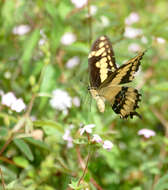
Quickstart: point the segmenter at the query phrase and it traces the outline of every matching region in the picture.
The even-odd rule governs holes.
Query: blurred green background
[[[168,20],[167,12],[168,0],[93,0],[88,2],[84,0],[50,0],[46,1],[40,0],[0,0],[0,92],[1,96],[0,115],[0,163],[1,173],[5,182],[5,189],[18,190],[64,190],[75,189],[96,190],[166,190],[168,186],[168,160],[167,156],[168,142]],[[101,35],[107,35],[112,43],[117,63],[119,65],[132,58],[142,50],[147,50],[141,62],[141,67],[132,85],[140,90],[142,97],[138,111],[142,116],[142,121],[138,118],[123,120],[111,110],[110,106],[106,104],[106,110],[104,114],[99,113],[94,100],[90,105],[90,98],[87,89],[89,82],[87,57],[91,47],[91,43]],[[98,134],[104,140],[110,140],[114,145],[110,151],[103,148],[101,144],[91,142],[92,134]],[[86,134],[79,135],[79,128],[89,124],[95,124],[93,132],[88,138]],[[86,163],[87,155],[90,150],[91,154],[88,165],[88,169],[79,186],[79,181],[83,173],[82,163]],[[148,138],[142,135],[138,135],[138,131],[145,128],[153,131],[154,136]],[[3,179],[0,188],[3,189]]]

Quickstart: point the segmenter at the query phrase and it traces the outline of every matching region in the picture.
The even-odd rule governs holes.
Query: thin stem
[[[81,177],[78,182],[78,186],[79,186],[85,175],[87,170],[90,157],[91,153],[91,150],[89,149],[88,155],[85,167],[83,171],[83,173]]]
[[[11,142],[13,140],[14,134],[11,134],[11,135],[3,146],[1,150],[0,151],[0,155],[4,152],[6,148]]]
[[[161,122],[165,129],[165,137],[168,138],[168,122],[159,111],[154,108],[151,108],[151,109],[154,114],[159,120]],[[162,160],[165,160],[167,154],[166,147],[164,144],[161,149],[159,157],[161,158],[161,160],[158,164],[158,169],[161,170],[163,166],[163,164]],[[156,185],[160,178],[160,174],[156,174],[158,175],[155,175],[153,183],[151,190],[154,190],[155,185]]]
[[[0,167],[0,172],[2,184],[3,190],[5,190],[5,184],[2,171]]]

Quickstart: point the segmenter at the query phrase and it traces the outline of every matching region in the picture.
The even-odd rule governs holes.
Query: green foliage
[[[168,82],[167,78],[168,72],[168,27],[167,10],[168,4],[167,0],[147,1],[143,0],[129,1],[120,0],[90,1],[89,5],[78,8],[69,0],[30,1],[22,0],[1,0],[0,5],[0,94],[1,99],[0,110],[0,182],[5,181],[5,190],[66,190],[71,189],[80,190],[93,190],[97,189],[114,190],[166,190],[168,186],[168,177],[166,173],[168,168],[168,159],[166,155],[168,144]],[[141,68],[132,85],[140,89],[142,100],[138,111],[142,116],[142,121],[138,118],[123,120],[111,110],[110,105],[106,104],[106,110],[103,114],[99,112],[94,101],[90,104],[90,98],[87,89],[89,82],[88,62],[87,58],[93,41],[100,35],[106,35],[111,39],[116,59],[118,65],[135,56],[141,50],[147,50],[141,62]],[[17,99],[22,98],[27,108],[17,112],[11,105],[3,105],[3,93],[13,92]],[[97,134],[104,140],[111,140],[114,145],[110,151],[103,148],[102,143],[92,142],[93,134]],[[138,135],[138,131],[144,127],[155,131],[156,135],[148,138]],[[87,124],[95,124],[91,134],[85,132],[80,136],[80,129]],[[133,37],[134,31],[130,38],[125,35],[126,28],[142,30],[137,36]],[[124,23],[131,13],[135,13],[134,18],[139,14],[139,20],[132,23]],[[63,91],[62,95],[56,98],[57,102],[53,104],[54,90]],[[67,65],[72,58],[77,61],[75,66]],[[63,38],[66,34],[72,35],[72,38]],[[88,8],[90,9],[92,16],[88,17]],[[21,106],[18,101],[14,108]],[[140,49],[136,51],[135,44]],[[0,183],[0,190],[4,188]],[[78,101],[77,97],[80,101],[80,106]]]

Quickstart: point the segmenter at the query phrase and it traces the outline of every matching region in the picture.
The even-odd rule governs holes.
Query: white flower
[[[71,1],[75,6],[76,8],[80,8],[84,6],[85,4],[86,6],[87,0],[71,0]]]
[[[80,135],[83,135],[84,132],[91,133],[92,133],[92,128],[96,127],[95,126],[95,124],[89,124],[87,125],[86,125],[82,128],[80,130]]]
[[[57,89],[53,91],[53,97],[50,101],[50,105],[54,108],[60,111],[64,111],[66,112],[69,110],[66,110],[72,106],[72,99],[66,91],[59,89]]]
[[[141,49],[140,45],[136,43],[133,43],[128,46],[128,50],[131,52],[137,52],[141,50]]]
[[[90,8],[90,15],[87,13],[86,15],[87,17],[95,15],[97,11],[97,7],[95,5],[91,5]]]
[[[26,109],[26,106],[21,98],[18,99],[12,103],[11,108],[13,110],[17,112],[20,112]]]
[[[157,37],[156,40],[158,43],[163,44],[165,43],[165,39],[161,37]]]
[[[65,45],[70,45],[74,42],[76,41],[76,37],[73,33],[69,32],[68,32],[64,34],[61,39],[61,43]]]
[[[135,38],[140,35],[142,35],[142,30],[140,29],[130,27],[126,27],[125,29],[124,36],[128,38]]]
[[[73,98],[72,101],[75,106],[78,107],[80,106],[80,101],[79,96],[78,98],[77,96]]]
[[[2,103],[1,101],[2,104],[7,106],[10,107],[17,99],[13,93],[14,92],[9,92],[3,95],[2,96]]]
[[[74,67],[79,64],[80,60],[78,56],[75,56],[73,57],[67,61],[66,66],[66,68],[70,69]]]
[[[144,36],[142,36],[141,41],[142,43],[146,44],[148,41],[148,39]]]
[[[97,134],[93,134],[92,142],[93,141],[94,142],[101,143],[102,141],[101,137],[98,135]]]
[[[105,140],[103,144],[103,148],[108,150],[112,150],[110,149],[114,146],[112,142],[108,140]]]
[[[13,34],[18,35],[24,35],[30,31],[30,26],[28,25],[22,25],[14,27],[13,32]]]
[[[138,135],[142,135],[146,138],[148,138],[152,136],[155,136],[156,135],[155,131],[148,129],[142,129],[138,131]]]
[[[7,71],[4,73],[4,76],[6,79],[10,79],[11,77],[11,72]]]
[[[64,134],[63,137],[64,140],[67,141],[67,147],[69,148],[73,147],[73,140],[70,134],[70,129],[66,129]]]
[[[139,21],[139,17],[138,13],[134,12],[130,13],[130,15],[125,19],[125,23],[126,25],[130,25]]]
[[[100,17],[102,24],[102,26],[106,27],[109,26],[110,22],[108,18],[109,17],[103,16]]]

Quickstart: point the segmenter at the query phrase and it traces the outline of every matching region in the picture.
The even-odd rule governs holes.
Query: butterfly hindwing
[[[110,75],[112,73],[117,69],[115,62],[114,54],[111,43],[107,36],[101,36],[94,42],[90,53],[88,57],[89,66],[90,76],[90,83],[91,87],[99,87],[103,81],[107,79]]]
[[[141,116],[134,110],[139,107],[138,104],[139,100],[140,102],[140,96],[142,95],[137,92],[139,91],[131,87],[122,87],[122,88],[115,97],[115,99],[113,103],[112,108],[113,109],[115,113],[120,114],[120,117],[123,118],[127,118],[129,115],[132,119],[133,115]]]

